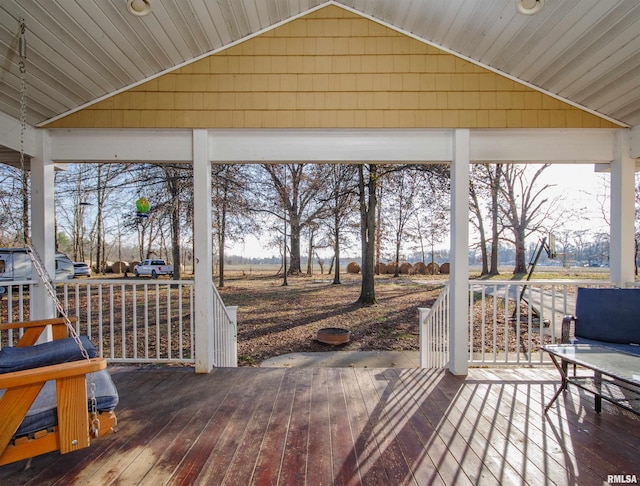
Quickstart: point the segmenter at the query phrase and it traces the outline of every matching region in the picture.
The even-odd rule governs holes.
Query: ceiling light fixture
[[[127,9],[131,15],[140,17],[148,15],[151,12],[152,8],[151,0],[126,0]]]
[[[518,12],[527,15],[533,15],[539,12],[544,6],[544,0],[516,0],[516,4]]]

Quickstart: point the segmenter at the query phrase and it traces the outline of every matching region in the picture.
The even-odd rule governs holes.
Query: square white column
[[[628,129],[618,131],[614,148],[614,158],[611,165],[610,210],[610,280],[621,287],[634,281],[635,273],[635,267],[634,263],[635,253],[635,161],[630,156],[630,134]]]
[[[36,132],[37,148],[37,153],[31,160],[30,169],[31,187],[31,244],[40,257],[42,263],[51,278],[55,280],[55,209],[54,186],[54,163],[50,156],[50,141],[48,131],[43,129]],[[31,320],[51,318],[55,316],[55,304],[43,284],[34,287],[31,294]],[[38,274],[33,270],[32,280],[39,280]]]
[[[451,201],[450,254],[451,264],[450,281],[450,304],[449,315],[450,319],[449,342],[449,370],[456,375],[466,375],[468,370],[468,325],[469,319],[468,284],[469,218],[470,131],[466,129],[459,129],[454,131],[453,142],[453,154],[451,166]]]
[[[195,372],[200,373],[209,373],[214,365],[213,289],[212,272],[213,266],[211,220],[212,213],[211,202],[211,163],[208,152],[208,131],[204,129],[193,129],[193,174],[194,196],[194,257],[195,309]]]

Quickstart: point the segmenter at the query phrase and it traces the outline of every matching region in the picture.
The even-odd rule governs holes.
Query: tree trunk
[[[290,275],[297,274],[301,274],[301,255],[300,222],[298,218],[290,213],[290,256],[288,274]]]
[[[341,284],[340,277],[340,256],[339,233],[339,228],[338,219],[337,215],[335,218],[334,235],[334,258],[331,263],[332,267],[335,259],[336,264],[333,282],[332,281],[333,285],[337,285]],[[328,272],[331,273],[331,268]]]
[[[378,203],[377,208],[376,237],[375,250],[375,271],[374,269],[375,274],[379,274],[378,269],[377,263],[381,262],[382,231],[382,205]],[[381,181],[378,190],[378,199],[382,200],[382,184]]]
[[[395,264],[395,268],[393,277],[399,277],[400,267],[400,255],[401,243],[400,234],[398,234],[396,239]]]
[[[474,184],[472,181],[469,185],[472,202],[476,209],[475,212],[476,218],[478,222],[477,227],[480,237],[481,262],[482,266],[481,272],[481,276],[487,275],[489,271],[488,266],[487,244],[486,240],[486,236],[482,214],[480,208],[478,199]]]
[[[369,305],[376,304],[374,271],[375,241],[375,223],[377,200],[376,190],[377,174],[377,166],[369,163],[367,180],[365,180],[364,165],[358,165],[359,183],[359,202],[361,221],[362,274],[361,293],[357,302],[362,305]]]
[[[525,244],[525,239],[524,228],[523,228],[515,233],[515,263],[514,274],[522,274],[526,273],[527,269],[526,261]]]
[[[312,275],[313,269],[313,251],[314,233],[314,229],[312,226],[309,230],[310,235],[309,236],[308,262],[307,263],[307,275]]]
[[[491,186],[492,214],[492,236],[490,262],[489,276],[499,275],[498,264],[499,240],[498,213],[499,215],[499,201],[500,181],[502,173],[502,165],[497,163],[495,174]]]
[[[171,235],[172,257],[172,261],[174,269],[173,278],[175,280],[180,280],[180,269],[180,204],[178,178],[177,172],[173,168],[168,168],[165,170],[171,201],[170,217],[171,225]]]

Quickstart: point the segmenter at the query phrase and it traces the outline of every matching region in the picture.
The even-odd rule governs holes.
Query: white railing
[[[32,280],[26,280],[22,281],[0,281],[0,322],[6,323],[13,322],[24,321],[30,313],[30,301],[28,298],[31,292],[32,285],[37,283]]]
[[[190,280],[179,280],[116,279],[112,280],[65,280],[56,283],[57,294],[69,316],[78,316],[76,329],[79,334],[88,335],[96,347],[98,355],[107,358],[109,362],[132,363],[180,363],[191,364],[195,362],[194,282]],[[213,286],[214,313],[210,321],[214,331],[214,353],[216,366],[237,366],[237,334],[236,307],[225,307],[217,290]],[[14,322],[30,320],[31,311],[30,291],[39,283],[32,281],[16,282],[6,285],[0,284],[4,290],[0,302],[0,322]],[[0,336],[0,346],[15,345],[20,337],[20,332],[10,330]]]
[[[539,346],[543,344],[556,343],[560,341],[563,315],[574,314],[576,291],[578,287],[614,287],[609,281],[578,280],[485,281],[478,280],[469,282],[469,365],[492,365],[539,364],[548,363],[548,359]]]
[[[223,302],[216,288],[212,282],[214,311],[214,322],[219,323],[214,328],[214,365],[218,367],[237,367],[237,307],[233,306],[226,307]]]
[[[97,348],[98,354],[112,362],[149,363],[170,362],[195,363],[194,330],[194,286],[191,280],[131,280],[106,280],[66,281],[57,285],[58,295],[67,314],[79,318],[76,324],[78,333],[88,335]]]
[[[431,308],[418,308],[419,320],[420,364],[421,368],[444,368],[448,366],[449,362],[449,354],[448,350],[449,342],[449,284],[447,283],[443,288]]]
[[[517,281],[477,280],[469,282],[469,291],[468,362],[470,366],[493,365],[521,365],[548,364],[548,357],[541,351],[540,344],[560,342],[562,321],[564,315],[574,313],[577,287],[616,287],[612,282],[593,280],[547,280]],[[449,293],[447,285],[442,291],[430,309],[419,309],[420,347],[420,357],[421,367],[430,368],[447,367],[449,362]]]

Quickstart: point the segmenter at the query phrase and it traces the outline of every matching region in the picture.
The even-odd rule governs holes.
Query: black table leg
[[[596,389],[595,400],[595,409],[597,413],[601,413],[602,405],[602,373],[598,371],[594,371],[594,380]]]
[[[547,413],[549,409],[557,399],[562,392],[567,390],[568,384],[567,374],[568,372],[568,363],[563,360],[562,359],[560,364],[553,354],[550,354],[551,359],[561,375],[561,384],[550,401],[545,407],[544,411]]]

